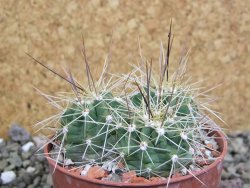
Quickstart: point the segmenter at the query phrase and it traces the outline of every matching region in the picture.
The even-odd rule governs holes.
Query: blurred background
[[[4,138],[12,122],[18,122],[28,130],[33,131],[32,125],[54,113],[53,109],[32,87],[36,87],[49,94],[61,91],[69,91],[70,87],[63,81],[41,67],[33,63],[25,52],[44,62],[50,67],[63,74],[62,65],[67,64],[71,67],[73,73],[82,79],[84,75],[83,62],[83,57],[81,52],[82,36],[84,36],[88,59],[93,69],[100,67],[103,63],[109,49],[109,42],[113,32],[113,46],[111,70],[115,72],[125,72],[130,69],[129,64],[137,63],[139,58],[138,51],[138,37],[140,37],[143,53],[148,59],[153,58],[153,62],[158,63],[160,41],[167,45],[167,36],[171,17],[173,21],[173,30],[175,35],[171,58],[172,65],[178,62],[183,47],[190,48],[188,72],[193,81],[204,80],[203,85],[209,88],[221,84],[219,87],[209,93],[218,99],[212,109],[219,111],[227,124],[226,128],[230,131],[246,129],[250,129],[249,119],[250,107],[250,3],[246,1],[223,0],[219,1],[198,1],[188,0],[176,1],[172,0],[166,1],[155,0],[133,1],[118,0],[66,1],[62,0],[44,1],[33,0],[21,1],[9,0],[0,2],[0,102],[1,106],[0,115],[0,136]]]

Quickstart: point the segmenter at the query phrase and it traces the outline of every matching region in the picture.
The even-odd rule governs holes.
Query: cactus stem
[[[127,135],[127,131],[124,135],[123,133],[123,136],[120,137],[114,145],[113,144],[112,150],[115,149],[116,145]]]
[[[128,156],[131,156],[140,151],[140,148],[131,153],[128,153]],[[137,145],[136,147],[138,147]]]
[[[93,144],[89,146],[96,154],[96,155],[100,156],[98,152],[92,147],[92,145],[96,147],[97,147],[97,146]],[[93,160],[94,160],[94,159],[93,158]]]
[[[100,134],[100,130],[99,133],[89,139],[93,139],[105,134],[109,133],[117,129],[116,128],[114,125],[114,128],[110,129],[107,131],[105,131]],[[102,128],[106,125],[111,126],[111,124],[103,124],[105,125],[101,128],[104,129]],[[90,120],[90,122],[91,122],[91,121]]]
[[[155,165],[152,159],[146,149],[145,151],[147,155],[150,160],[151,163],[155,166]]]
[[[158,133],[155,143],[156,146],[160,137],[160,135]]]
[[[104,133],[100,134],[107,124],[108,123],[104,123],[102,127],[96,135],[95,137],[98,136],[102,135]],[[93,122],[95,122],[94,119]],[[106,133],[105,131],[104,135]]]
[[[171,152],[171,150],[157,147],[154,147],[148,146],[148,148],[161,151]]]
[[[177,144],[169,138],[167,136],[163,135],[167,140],[168,140],[174,145],[186,152],[189,152],[184,148],[182,147],[178,144]]]
[[[164,165],[168,164],[172,159],[170,159],[161,164],[156,167],[157,168],[159,168],[163,166]]]

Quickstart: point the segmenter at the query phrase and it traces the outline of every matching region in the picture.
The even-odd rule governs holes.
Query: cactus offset
[[[61,120],[61,124],[65,127],[66,126],[68,130],[64,143],[66,151],[66,157],[71,159],[74,161],[80,161],[83,159],[89,160],[101,158],[98,154],[102,149],[101,149],[105,139],[105,131],[109,131],[108,122],[107,118],[111,111],[107,108],[106,101],[110,99],[104,95],[102,99],[97,100],[97,99],[78,102],[77,100],[77,105],[73,103],[65,112],[62,116]]]

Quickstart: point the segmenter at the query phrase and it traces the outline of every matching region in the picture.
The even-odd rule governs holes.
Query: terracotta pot
[[[166,188],[167,181],[162,181],[154,183],[123,183],[119,183],[94,179],[93,179],[68,172],[67,169],[62,168],[61,166],[57,165],[54,172],[55,162],[50,159],[48,154],[52,146],[53,145],[49,144],[44,148],[45,155],[49,163],[50,171],[52,174],[54,188],[99,188],[122,187],[139,187],[150,188],[148,187],[157,188]],[[217,135],[215,140],[217,141],[220,149],[221,154],[219,158],[217,158],[214,162],[204,169],[193,173],[197,178],[205,184],[204,185],[191,175],[182,176],[180,177],[176,177],[171,179],[169,184],[169,188],[219,188],[220,184],[222,168],[222,163],[226,154],[227,150],[227,141],[224,135],[220,132],[216,132]]]

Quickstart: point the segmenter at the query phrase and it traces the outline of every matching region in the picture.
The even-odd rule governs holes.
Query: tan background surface
[[[140,36],[144,54],[148,58],[152,58],[156,63],[159,52],[159,44],[161,40],[166,41],[170,18],[173,17],[175,39],[172,57],[172,62],[177,61],[182,47],[187,46],[191,48],[189,63],[189,73],[192,74],[193,80],[205,80],[203,84],[210,87],[223,82],[223,85],[210,93],[219,97],[214,109],[219,110],[228,124],[230,129],[234,128],[241,129],[249,129],[250,99],[250,2],[229,0],[219,1],[199,1],[187,0],[177,1],[173,0],[169,1],[151,0],[141,1],[137,0],[133,1],[100,1],[96,0],[92,1],[41,1],[31,0],[27,1],[3,0],[0,3],[0,90],[0,136],[4,136],[12,121],[19,122],[30,130],[32,124],[52,114],[53,110],[46,104],[44,99],[37,94],[32,87],[33,86],[51,94],[56,91],[70,90],[67,84],[37,65],[33,64],[24,52],[29,52],[35,57],[45,62],[51,67],[61,72],[61,64],[70,63],[74,72],[82,70],[82,56],[80,50],[82,33],[86,39],[87,54],[92,67],[96,67],[102,63],[108,50],[110,35],[114,31],[113,39],[114,41],[112,69],[116,71],[124,71],[128,69],[128,63],[137,63],[138,55],[137,37]]]

